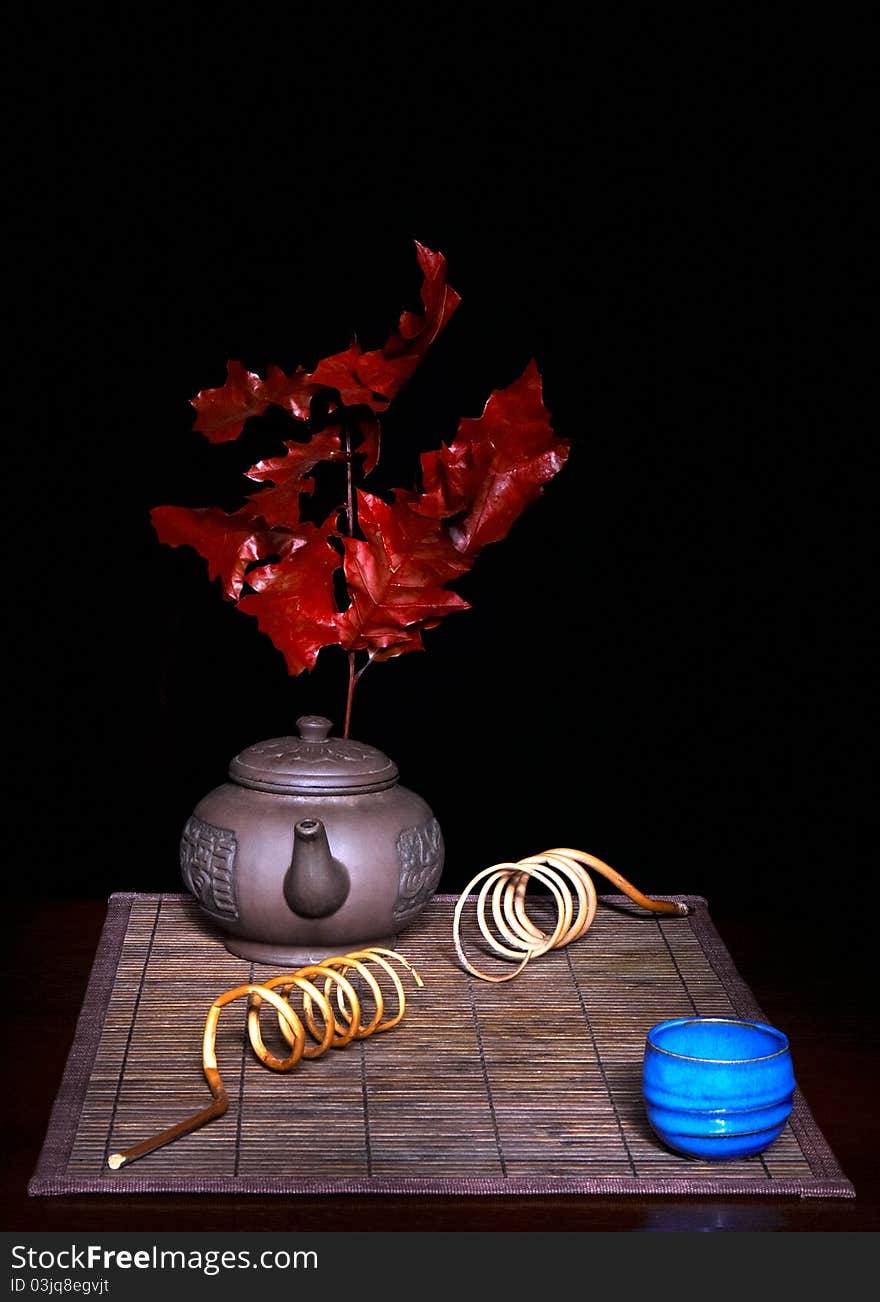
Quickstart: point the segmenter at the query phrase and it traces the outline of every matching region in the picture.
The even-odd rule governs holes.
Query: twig
[[[355,673],[355,651],[348,651],[348,665],[349,669],[348,684],[343,735],[347,740],[350,735],[350,727],[354,689],[359,675]]]

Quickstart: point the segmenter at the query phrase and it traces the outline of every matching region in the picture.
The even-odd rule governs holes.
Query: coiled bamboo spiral
[[[396,961],[409,971],[418,986],[424,985],[417,971],[397,951],[376,947],[327,958],[257,984],[250,983],[233,988],[218,996],[208,1011],[203,1031],[203,1071],[214,1100],[202,1110],[132,1147],[108,1157],[108,1164],[114,1171],[195,1130],[227,1112],[229,1100],[217,1067],[216,1036],[221,1009],[236,1000],[248,996],[247,1033],[256,1056],[270,1069],[286,1073],[303,1058],[318,1058],[330,1048],[341,1048],[351,1042],[391,1029],[402,1020],[407,1003],[402,981],[389,960]],[[260,1010],[265,1002],[274,1008],[281,1033],[291,1051],[281,1059],[265,1048],[260,1021]],[[372,1016],[366,1018],[362,1001],[347,975],[354,973],[361,978],[373,1002]],[[386,1013],[386,1001],[379,981],[383,975],[389,979],[396,999],[396,1010]],[[302,1009],[297,1013],[290,1001],[295,991]],[[379,978],[371,968],[379,968]]]
[[[458,958],[465,969],[482,980],[498,983],[511,980],[521,972],[529,961],[553,949],[564,947],[584,934],[592,924],[597,910],[597,894],[587,869],[592,868],[611,881],[629,898],[642,907],[656,913],[685,916],[690,912],[684,903],[656,900],[646,896],[603,861],[585,852],[566,848],[557,848],[514,862],[498,863],[479,872],[463,890],[456,904],[453,922],[453,937]],[[482,883],[476,901],[477,924],[491,951],[505,960],[517,961],[516,969],[506,974],[488,974],[473,966],[465,955],[461,939],[461,917],[468,900],[478,883]],[[525,904],[527,888],[533,879],[547,887],[556,905],[557,921],[551,933],[542,930],[527,916]],[[496,931],[492,931],[485,912],[491,891],[490,912]]]

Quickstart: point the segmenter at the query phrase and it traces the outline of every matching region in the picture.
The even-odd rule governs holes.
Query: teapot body
[[[398,783],[396,779],[377,790],[331,790],[333,781],[323,780],[324,791],[264,790],[233,780],[218,786],[200,801],[184,828],[180,850],[182,878],[206,918],[224,932],[224,943],[233,954],[263,963],[292,967],[370,945],[390,945],[394,937],[417,917],[436,889],[443,868],[444,850],[441,830],[429,806],[419,795]],[[306,866],[306,849],[309,869],[317,882],[317,900],[306,906],[294,875]],[[332,867],[338,885],[327,888],[327,906],[321,904],[322,869],[329,879]],[[320,851],[305,843],[313,828],[320,830]]]

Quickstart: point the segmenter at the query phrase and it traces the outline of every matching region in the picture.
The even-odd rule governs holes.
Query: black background
[[[250,423],[241,442],[214,447],[193,430],[192,395],[223,382],[227,358],[291,369],[346,347],[354,330],[365,348],[380,345],[420,288],[412,241],[443,251],[462,306],[389,412],[373,492],[411,481],[419,458],[536,358],[556,432],[574,443],[568,466],[457,588],[473,605],[426,635],[427,651],[369,671],[357,691],[352,734],[385,750],[434,809],[448,842],[442,890],[458,890],[485,865],[563,843],[597,853],[646,891],[695,893],[792,917],[813,915],[843,888],[868,918],[873,786],[867,751],[873,659],[867,637],[871,487],[865,454],[867,380],[857,359],[872,317],[864,295],[867,49],[857,31],[815,32],[804,46],[748,20],[677,33],[630,18],[460,16],[410,7],[353,20],[302,7],[282,20],[260,11],[209,31],[183,16],[107,30],[98,22],[64,35],[57,74],[30,83],[34,103],[52,109],[45,143],[23,124],[17,142],[13,252],[35,253],[29,303],[38,341],[26,422],[10,436],[9,713],[21,719],[11,740],[8,890],[47,895],[181,889],[176,850],[182,823],[243,745],[291,731],[299,713],[325,713],[342,725],[344,658],[328,650],[313,674],[291,679],[271,643],[211,585],[196,553],[160,546],[147,519],[154,504],[237,506],[246,468],[285,432],[276,417]]]

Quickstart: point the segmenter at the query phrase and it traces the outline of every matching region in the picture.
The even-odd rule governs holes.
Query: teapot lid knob
[[[322,716],[306,715],[297,719],[297,727],[301,738],[308,741],[325,741],[332,727],[332,721]]]

